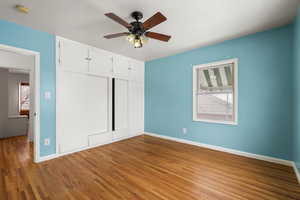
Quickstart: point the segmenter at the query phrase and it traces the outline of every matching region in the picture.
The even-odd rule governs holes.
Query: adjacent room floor
[[[148,136],[141,136],[58,158],[38,164],[32,163],[32,148],[23,136],[0,140],[0,200],[13,199],[40,199],[44,200],[73,199],[83,200],[88,199],[153,199],[157,200],[162,199],[204,199],[209,200],[220,199],[224,200],[241,199],[300,199],[300,187],[297,182],[296,177],[291,167],[276,164],[238,156]]]

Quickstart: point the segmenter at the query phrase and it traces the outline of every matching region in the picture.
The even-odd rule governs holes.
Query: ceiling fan
[[[123,36],[127,36],[127,40],[134,45],[135,48],[141,48],[148,40],[148,38],[152,38],[158,40],[166,42],[168,42],[171,37],[171,36],[159,33],[148,31],[148,30],[161,23],[167,20],[167,18],[159,12],[158,12],[151,17],[143,23],[139,21],[143,18],[143,14],[138,11],[134,11],[131,15],[136,21],[130,22],[132,23],[128,23],[124,20],[113,13],[106,13],[105,16],[106,16],[128,29],[129,32],[124,32],[113,34],[105,35],[104,38],[109,39],[115,38]]]

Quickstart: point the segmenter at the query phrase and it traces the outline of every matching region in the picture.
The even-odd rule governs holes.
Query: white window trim
[[[195,65],[193,67],[193,121],[205,122],[212,123],[224,124],[233,125],[238,125],[238,60],[239,59],[235,58],[233,59],[229,59],[216,62],[208,63],[207,64]],[[197,69],[202,68],[208,68],[213,67],[217,65],[225,65],[231,63],[235,64],[234,65],[234,91],[233,100],[234,98],[234,112],[235,120],[231,122],[218,120],[199,119],[197,116],[197,111],[196,113],[197,107],[197,96],[196,98],[197,90]]]

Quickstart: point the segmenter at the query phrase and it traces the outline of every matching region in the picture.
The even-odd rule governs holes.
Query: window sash
[[[28,97],[30,99],[30,92],[29,83],[25,82],[21,82],[19,86],[19,114],[22,115],[29,115],[29,111],[30,101],[29,99],[28,102],[28,109],[24,109],[23,106],[24,104],[22,103],[22,99],[24,95],[23,93],[26,92],[22,89],[25,87],[28,87],[29,92]]]
[[[226,100],[214,96],[213,97],[215,101],[220,101],[217,103],[215,103],[211,101],[212,103],[207,102],[207,103],[200,102],[202,101],[200,100],[204,101],[205,97],[206,96],[210,96],[210,99],[212,96],[208,95],[198,95],[197,98],[197,114],[213,114],[218,115],[216,114],[225,115],[233,115],[233,104],[231,103],[230,102],[228,94],[230,93],[227,93]],[[202,97],[202,98],[199,97],[203,96]]]
[[[193,96],[194,101],[193,105],[193,121],[204,121],[217,123],[232,124],[237,124],[237,86],[236,82],[237,76],[237,59],[232,59],[230,60],[224,61],[197,66],[194,66],[193,75],[194,79],[193,90]],[[205,98],[205,95],[215,95],[215,99],[218,94],[232,94],[231,99],[230,100],[226,100],[222,97],[223,102],[219,104],[222,109],[218,108],[214,109],[214,104],[218,107],[218,102],[206,103],[204,102],[200,103],[201,99]],[[209,82],[208,75],[215,79]],[[201,79],[206,78],[205,82]],[[204,74],[204,70],[209,70],[207,71]],[[226,80],[223,79],[226,77]],[[220,110],[218,113],[218,109]],[[204,108],[207,107],[207,109]]]

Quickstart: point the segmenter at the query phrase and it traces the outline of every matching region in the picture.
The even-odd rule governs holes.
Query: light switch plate
[[[50,144],[50,139],[48,138],[47,137],[44,141],[44,145],[47,146],[51,145]]]
[[[51,98],[51,92],[47,91],[46,93],[45,91],[45,98],[46,100],[50,100]]]

